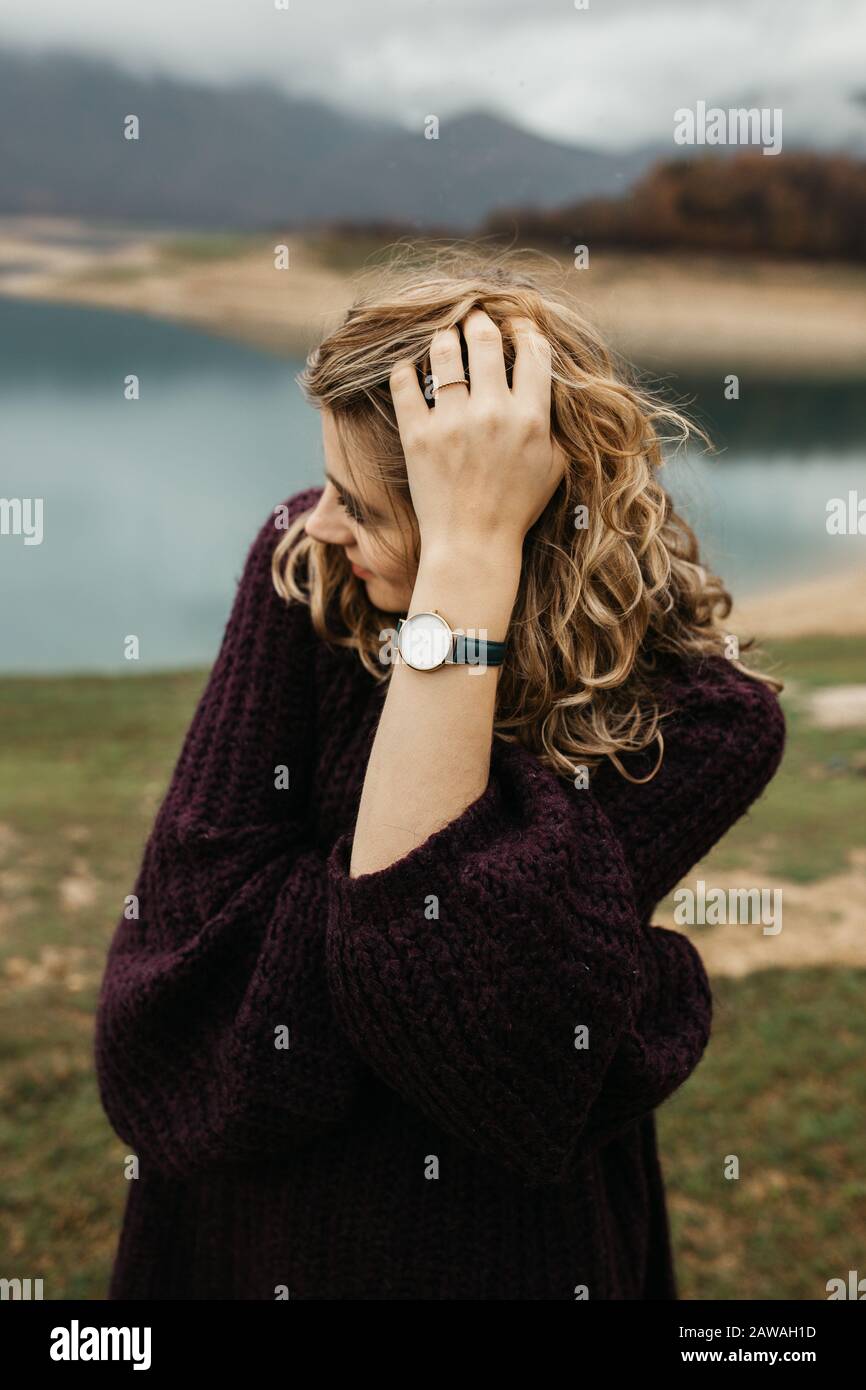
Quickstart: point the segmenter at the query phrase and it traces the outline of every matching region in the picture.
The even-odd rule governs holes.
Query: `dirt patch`
[[[25,236],[11,243],[0,228],[0,288],[3,294],[129,310],[190,324],[281,354],[302,354],[338,320],[353,298],[353,281],[348,274],[323,266],[303,238],[276,236],[248,252],[217,259],[164,262],[159,255],[159,237],[145,237],[113,251],[38,246],[38,265],[3,274],[3,262],[24,264]],[[278,241],[289,247],[290,269],[281,272],[274,267],[274,246]]]
[[[756,1200],[763,1201],[770,1199],[780,1194],[787,1194],[794,1188],[801,1186],[797,1176],[775,1169],[770,1169],[751,1175],[745,1180],[744,1187],[749,1197]]]
[[[792,638],[811,635],[839,636],[866,635],[866,569],[856,568],[849,571],[782,588],[770,593],[738,602],[725,625],[742,638],[754,636],[760,640],[768,638]]]
[[[753,872],[713,876],[706,886],[727,891],[761,883],[769,889],[781,889],[782,929],[775,935],[765,934],[760,922],[684,927],[675,923],[672,912],[659,911],[653,921],[686,934],[698,950],[709,975],[740,977],[757,970],[808,968],[818,966],[846,966],[866,968],[866,849],[852,852],[845,872],[808,884],[763,878]]]
[[[44,946],[41,950],[38,960],[33,961],[21,956],[10,957],[4,964],[2,987],[5,991],[21,992],[37,989],[50,984],[60,984],[72,993],[78,993],[91,983],[91,975],[83,968],[88,955],[84,948]]]
[[[91,837],[91,831],[86,825],[74,824],[64,828],[63,832],[64,838],[73,843],[78,844],[87,842]]]
[[[93,906],[98,899],[99,882],[92,874],[85,859],[75,858],[72,870],[58,883],[58,893],[61,905],[65,911],[74,911]]]
[[[0,822],[0,861],[8,859],[16,852],[19,847],[22,839],[10,824]]]
[[[866,685],[860,685],[839,685],[827,687],[814,692],[809,699],[807,708],[814,723],[824,728],[866,727]]]

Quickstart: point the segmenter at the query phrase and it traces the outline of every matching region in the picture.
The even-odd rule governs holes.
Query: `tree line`
[[[665,161],[654,166],[622,198],[596,197],[547,211],[527,208],[502,209],[485,220],[481,232],[492,235],[518,236],[522,242],[550,244],[571,250],[579,245],[640,248],[649,250],[678,249],[860,261],[866,258],[866,162],[849,156],[800,152],[769,156],[750,150],[723,157],[713,156]]]

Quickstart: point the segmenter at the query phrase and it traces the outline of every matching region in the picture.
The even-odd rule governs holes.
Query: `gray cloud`
[[[443,118],[479,106],[495,109],[541,134],[573,143],[615,147],[670,137],[673,110],[701,99],[720,104],[745,101],[784,108],[786,135],[809,136],[824,144],[866,132],[866,110],[849,103],[848,94],[862,85],[866,13],[856,0],[666,0],[589,0],[589,10],[575,10],[573,0],[289,0],[289,11],[278,11],[273,0],[153,0],[144,5],[126,5],[113,0],[78,0],[61,7],[53,0],[2,0],[0,39],[35,48],[63,44],[118,61],[138,72],[159,70],[219,83],[263,76],[296,94],[320,97],[346,109],[417,125],[430,113]]]

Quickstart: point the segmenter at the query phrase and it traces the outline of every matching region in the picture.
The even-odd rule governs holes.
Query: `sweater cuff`
[[[645,988],[637,1021],[638,1030],[643,1033],[671,1027],[671,1020],[679,1020],[684,1001],[700,998],[706,1007],[711,1005],[711,992],[701,957],[693,943],[682,933],[649,924],[640,930],[639,939]]]
[[[386,867],[351,878],[350,867],[355,828],[347,829],[336,840],[328,857],[328,876],[340,916],[368,921],[383,920],[393,916],[396,903],[415,902],[422,922],[425,898],[437,890],[445,873],[453,880],[459,880],[467,856],[472,856],[472,873],[483,874],[486,868],[476,852],[488,848],[507,826],[506,797],[496,770],[499,760],[494,744],[489,779],[485,790],[454,819],[432,833],[419,845]]]

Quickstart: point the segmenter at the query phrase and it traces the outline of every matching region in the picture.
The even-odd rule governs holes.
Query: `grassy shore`
[[[712,255],[623,253],[593,250],[588,269],[577,270],[564,254],[545,253],[538,262],[621,354],[652,372],[737,373],[750,379],[862,379],[866,374],[866,269],[859,266]],[[61,223],[52,243],[46,219],[0,219],[0,294],[135,311],[183,322],[275,352],[293,356],[305,353],[337,321],[353,299],[360,271],[375,268],[387,250],[383,240],[367,236],[346,237],[326,232],[175,236],[129,230],[117,247],[92,249],[69,240],[70,233],[88,231],[85,224]],[[288,246],[288,269],[275,269],[274,250],[279,243]]]
[[[866,976],[861,930],[833,938],[833,916],[846,908],[844,885],[862,884],[866,796],[861,727],[823,728],[811,718],[813,696],[828,687],[866,682],[862,642],[859,638],[809,638],[770,644],[768,654],[788,682],[785,703],[791,739],[783,768],[763,799],[696,872],[712,883],[736,873],[744,883],[789,883],[807,895],[800,925],[803,941],[837,944],[818,958],[786,945],[797,940],[796,920],[771,939],[752,926],[689,929],[711,972],[716,998],[715,1032],[706,1059],[686,1086],[660,1112],[660,1134],[684,1298],[824,1298],[826,1279],[858,1266],[866,1240],[866,1160],[863,990]],[[126,1146],[112,1134],[99,1105],[92,1065],[92,1020],[105,951],[205,676],[199,672],[133,676],[0,679],[0,718],[6,735],[0,765],[0,1085],[0,1163],[7,1178],[0,1193],[0,1243],[7,1254],[8,1272],[44,1278],[46,1298],[103,1297],[126,1190],[120,1169]],[[739,1156],[740,1180],[724,1178],[725,1156]]]

